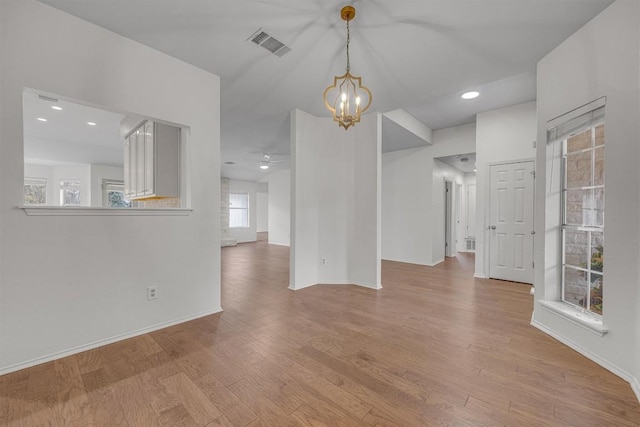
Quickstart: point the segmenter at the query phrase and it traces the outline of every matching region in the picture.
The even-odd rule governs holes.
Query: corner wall
[[[538,129],[536,211],[536,250],[534,325],[632,383],[639,398],[640,358],[640,299],[639,290],[640,276],[638,271],[640,228],[640,178],[638,170],[639,150],[640,84],[640,4],[631,0],[617,0],[538,63]],[[549,193],[551,167],[548,163],[546,141],[547,122],[601,97],[606,97],[605,114],[606,140],[605,157],[606,207],[605,225],[606,251],[603,324],[609,331],[604,337],[591,332],[568,318],[545,309],[541,302],[547,300],[554,301],[559,298],[560,268],[559,245],[561,233],[558,221],[557,204]]]
[[[288,246],[290,245],[291,222],[291,170],[283,170],[271,173],[267,176],[269,196],[268,197],[269,208],[268,217],[268,233],[269,244],[274,244]]]
[[[433,132],[433,146],[389,152],[382,155],[381,207],[382,229],[382,246],[381,251],[383,259],[425,265],[435,265],[445,257],[433,253],[435,228],[434,223],[435,207],[434,209],[433,174],[434,158],[458,154],[476,152],[476,134],[475,123]]]
[[[0,180],[0,374],[179,322],[220,311],[219,146],[220,142],[219,77],[33,0],[0,1],[0,5]],[[29,216],[16,207],[23,202],[23,161],[22,91],[24,87],[32,88],[97,105],[119,112],[134,113],[189,126],[187,165],[191,179],[187,184],[193,212],[184,216]],[[158,287],[158,300],[147,301],[146,290],[151,284]]]
[[[488,228],[489,224],[490,166],[493,164],[535,159],[536,152],[534,146],[537,137],[536,124],[536,102],[531,102],[478,114],[476,127],[476,170],[476,237],[475,276],[482,278],[488,277],[489,271],[489,249]]]
[[[378,114],[371,114],[363,117],[360,123],[346,131],[330,119],[315,117],[296,109],[291,115],[292,135],[291,158],[292,162],[291,187],[292,214],[291,255],[291,289],[298,289],[316,284],[356,284],[373,288],[380,288],[379,217],[380,122],[382,117]]]

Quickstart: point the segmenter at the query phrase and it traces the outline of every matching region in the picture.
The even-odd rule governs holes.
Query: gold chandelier
[[[351,6],[346,6],[341,9],[341,18],[346,22],[347,32],[346,55],[346,72],[343,76],[334,76],[334,83],[325,89],[323,96],[324,102],[327,109],[332,112],[334,122],[335,121],[346,130],[356,123],[360,122],[361,116],[370,106],[372,101],[372,95],[369,89],[361,85],[361,77],[353,76],[350,72],[350,63],[349,52],[350,34],[349,23],[355,16],[355,8]],[[361,98],[365,95],[365,99]]]

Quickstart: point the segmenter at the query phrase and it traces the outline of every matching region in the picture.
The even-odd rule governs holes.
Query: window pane
[[[595,160],[594,167],[594,181],[593,185],[604,185],[604,147],[594,149],[594,154]]]
[[[81,201],[80,194],[80,180],[60,180],[60,205],[63,206],[76,205],[80,205]]]
[[[591,147],[591,129],[588,129],[574,136],[567,138],[566,143],[566,149],[568,154]]]
[[[588,189],[584,190],[580,189],[567,190],[566,194],[565,217],[564,222],[568,225],[579,225],[600,227],[604,225],[604,188]]]
[[[595,128],[595,146],[600,146],[605,144],[605,128],[604,124],[600,125]]]
[[[589,248],[589,232],[585,231],[573,230],[568,229],[564,231],[564,250],[565,264],[577,267],[586,268],[588,267],[588,262],[590,253]]]
[[[229,195],[229,199],[230,207],[235,208],[248,208],[248,194],[240,194],[230,193]]]
[[[124,192],[120,190],[109,190],[108,193],[108,207],[115,208],[131,208],[131,203],[124,197]]]
[[[579,152],[567,155],[566,164],[567,184],[567,188],[576,188],[592,186],[592,161],[593,151],[589,150],[584,152]]]
[[[593,272],[592,272],[590,276],[590,310],[595,313],[602,315],[603,303],[603,275]]]
[[[584,271],[574,269],[568,266],[564,266],[564,300],[569,303],[576,305],[583,308],[586,308],[587,301],[587,289],[588,291],[587,277],[588,273]]]
[[[603,248],[604,242],[604,234],[601,232],[591,232],[591,237],[590,260],[591,264],[590,269],[597,272],[603,272],[604,256],[604,252]]]
[[[46,184],[24,184],[24,204],[46,204]]]
[[[249,227],[248,218],[248,209],[229,209],[229,227]]]

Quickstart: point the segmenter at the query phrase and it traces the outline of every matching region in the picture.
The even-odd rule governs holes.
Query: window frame
[[[250,200],[251,200],[249,192],[245,191],[229,191],[229,229],[246,229],[251,228],[250,211]],[[246,211],[246,225],[232,226],[231,223],[231,216],[232,218],[231,211],[234,210],[241,210]],[[240,195],[246,197],[246,207],[232,207],[231,200],[231,195]]]
[[[560,213],[561,217],[560,224],[561,231],[560,238],[561,269],[560,274],[560,300],[574,309],[601,321],[604,311],[604,304],[601,313],[591,310],[592,273],[604,279],[604,267],[601,271],[593,270],[592,265],[593,233],[600,233],[604,242],[605,231],[604,220],[606,206],[606,187],[603,175],[601,186],[594,183],[595,175],[596,150],[603,149],[603,174],[605,169],[604,162],[606,140],[600,145],[596,145],[596,138],[597,128],[602,126],[606,128],[604,115],[580,127],[570,134],[555,140],[561,143],[561,168],[562,172]],[[569,224],[567,220],[568,191],[573,190],[598,190],[602,190],[603,210],[602,225],[593,225],[585,224],[584,215],[581,224]],[[568,187],[568,154],[591,153],[591,180],[590,185],[575,187]],[[566,237],[566,231],[586,232],[587,240],[586,246],[587,250],[587,261],[584,267],[572,264],[567,264],[566,259],[567,248]],[[586,275],[587,289],[584,307],[566,299],[566,268],[581,272]],[[591,132],[589,147],[567,153],[567,143],[569,139],[587,131]]]
[[[27,206],[42,206],[47,205],[48,195],[48,178],[32,177],[24,177],[23,184],[23,203]],[[28,185],[41,185],[44,184],[44,193],[45,199],[43,203],[31,203],[27,204],[24,200],[24,187]]]
[[[125,191],[124,180],[110,179],[102,179],[102,206],[106,208],[114,209],[119,208],[125,209],[129,209],[132,207],[131,200],[127,199],[125,195]],[[113,186],[121,187],[123,195],[124,200],[130,203],[130,207],[115,207],[109,206],[109,191],[115,191],[108,187]]]

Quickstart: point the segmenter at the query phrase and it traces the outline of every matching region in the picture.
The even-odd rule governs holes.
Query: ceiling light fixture
[[[370,106],[372,101],[372,95],[369,89],[361,85],[361,77],[353,76],[350,72],[350,59],[349,55],[350,33],[349,23],[355,16],[355,8],[351,6],[346,6],[342,8],[340,15],[342,19],[346,22],[347,33],[346,54],[346,73],[341,76],[335,76],[333,84],[326,88],[323,94],[324,103],[327,109],[332,112],[334,122],[335,121],[346,130],[356,123],[360,122],[361,116]],[[366,95],[366,99],[362,100],[362,95]]]
[[[52,109],[59,111],[63,110],[62,109],[61,107],[57,106],[53,105],[55,106],[51,106]]]
[[[264,160],[260,162],[260,169],[267,170],[265,169],[269,169],[269,162],[268,160]]]
[[[37,120],[43,122],[47,122],[47,119],[43,118],[37,118]]]
[[[92,126],[96,126],[97,124],[94,122],[87,122],[88,125]]]
[[[461,98],[467,100],[473,99],[478,97],[479,96],[479,92],[475,91],[470,91],[461,95]]]

